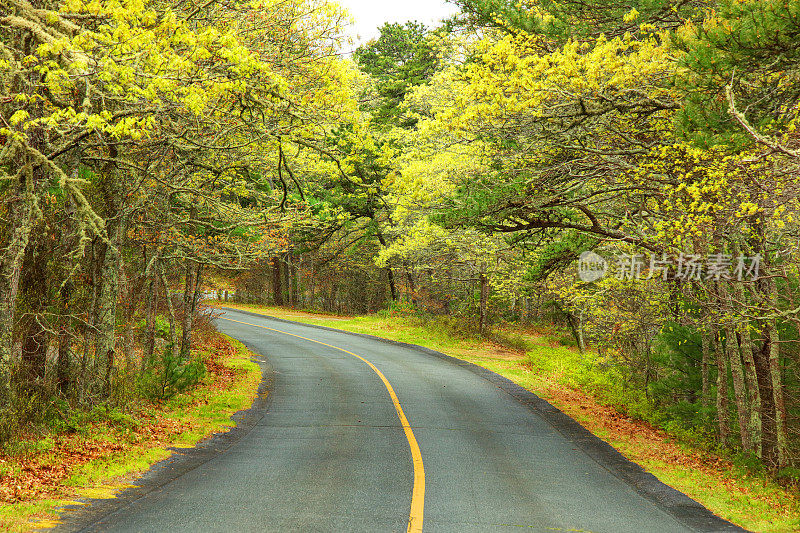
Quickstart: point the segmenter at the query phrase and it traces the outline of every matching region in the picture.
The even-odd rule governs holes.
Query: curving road
[[[545,402],[494,374],[425,350],[331,330],[229,310],[218,321],[219,328],[265,357],[271,382],[268,400],[257,403],[240,429],[201,453],[167,461],[138,488],[114,503],[99,506],[61,527],[65,530],[102,531],[267,531],[330,532],[449,531],[616,532],[741,531],[648,475]]]

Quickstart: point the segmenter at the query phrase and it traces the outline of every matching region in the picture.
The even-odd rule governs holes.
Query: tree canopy
[[[235,289],[240,299],[344,312],[392,311],[457,317],[487,335],[494,322],[551,319],[570,329],[580,351],[596,351],[629,391],[641,391],[654,423],[696,430],[709,440],[754,457],[778,471],[798,462],[800,317],[800,138],[796,132],[800,113],[800,0],[602,0],[455,0],[462,12],[435,29],[414,21],[384,24],[378,37],[345,56],[344,10],[323,0],[225,2],[4,0],[0,18],[0,237],[0,405],[20,405],[35,394],[51,394],[77,402],[112,401],[118,385],[154,356],[159,319],[169,323],[162,348],[180,361],[191,354],[191,333],[204,287]],[[603,278],[585,280],[586,257],[607,269]],[[58,387],[47,389],[50,360],[56,360]]]

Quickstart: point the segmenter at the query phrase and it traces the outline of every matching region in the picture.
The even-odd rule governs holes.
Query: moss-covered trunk
[[[32,207],[28,205],[12,205],[10,209],[11,219],[15,224],[11,232],[11,241],[4,251],[0,271],[0,387],[4,388],[8,387],[8,379],[13,356],[14,339],[13,334],[16,311],[16,304],[24,256],[33,224],[32,215]]]
[[[103,378],[103,386],[107,394],[110,390],[116,349],[116,320],[118,296],[120,281],[121,258],[120,247],[125,228],[123,221],[119,220],[108,223],[111,242],[100,244],[105,248],[100,272],[97,301],[95,351],[95,359]]]
[[[731,371],[737,416],[742,447],[746,451],[753,451],[753,442],[748,429],[750,417],[749,406],[745,382],[744,371],[736,337],[736,332],[733,326],[726,327],[725,350],[726,358],[730,367]]]

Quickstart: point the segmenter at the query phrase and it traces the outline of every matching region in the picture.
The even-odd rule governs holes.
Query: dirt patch
[[[478,357],[484,357],[490,359],[517,362],[524,362],[528,360],[528,357],[524,351],[510,349],[499,344],[491,342],[482,342],[471,355]]]

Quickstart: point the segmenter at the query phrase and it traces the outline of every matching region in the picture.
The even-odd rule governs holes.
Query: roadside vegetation
[[[156,400],[142,400],[122,405],[110,403],[97,405],[90,411],[75,409],[42,421],[37,430],[17,439],[0,460],[0,529],[11,532],[45,528],[58,524],[59,508],[86,499],[113,498],[116,493],[135,483],[137,477],[155,463],[170,456],[174,448],[191,447],[201,440],[234,426],[231,415],[251,406],[261,381],[261,369],[250,359],[253,354],[238,342],[208,330],[198,342],[193,354],[205,370],[198,384]]]
[[[488,336],[481,336],[474,327],[439,317],[420,317],[380,312],[376,314],[350,317],[307,312],[285,308],[217,302],[221,305],[291,320],[377,336],[427,347],[484,367],[508,378],[545,399],[667,484],[685,493],[722,517],[751,531],[776,532],[800,531],[800,486],[796,479],[775,479],[758,463],[720,447],[710,435],[676,426],[668,413],[660,412],[656,403],[620,385],[618,370],[601,364],[595,354],[580,354],[567,330],[547,325],[503,324]]]

